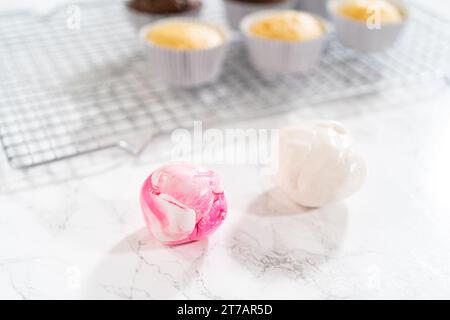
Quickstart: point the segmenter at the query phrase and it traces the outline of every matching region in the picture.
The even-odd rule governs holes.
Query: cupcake
[[[162,20],[142,27],[140,31],[140,37],[146,48],[151,66],[151,70],[154,74],[172,85],[188,87],[198,86],[214,82],[218,77],[221,71],[227,47],[230,40],[230,36],[227,30],[218,26],[192,18],[171,18]]]
[[[335,25],[337,36],[341,43],[350,48],[365,52],[372,52],[385,50],[393,45],[398,38],[404,26],[407,19],[407,14],[406,9],[399,1],[387,0],[348,0],[340,1],[334,0],[330,2],[328,7],[329,13]]]
[[[202,0],[186,0],[182,1],[176,0],[132,0],[127,3],[127,14],[132,24],[138,29],[147,24],[157,19],[166,18],[171,15],[196,16],[199,12],[202,5]]]
[[[299,0],[299,3],[298,8],[301,10],[316,14],[326,18],[328,15],[327,6],[328,0]]]
[[[241,24],[241,30],[244,35],[246,46],[250,60],[255,68],[263,72],[272,73],[280,73],[303,72],[307,71],[316,65],[320,60],[324,46],[325,46],[327,29],[325,23],[321,18],[305,12],[292,10],[270,10],[252,14],[244,18]]]
[[[225,9],[228,22],[230,26],[234,29],[239,29],[239,26],[242,19],[249,14],[262,10],[283,9],[287,9],[294,8],[298,0],[225,0]]]

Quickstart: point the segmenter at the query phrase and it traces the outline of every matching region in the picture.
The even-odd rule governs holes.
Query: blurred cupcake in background
[[[387,0],[331,0],[328,5],[328,10],[336,29],[337,36],[341,43],[350,48],[365,52],[371,52],[384,50],[392,46],[398,38],[407,20],[407,10],[401,1]]]
[[[157,19],[166,18],[171,15],[186,16],[197,16],[202,6],[202,0],[182,0],[184,1],[176,0],[131,0],[126,3],[127,9],[126,11],[132,24],[138,29],[147,24]]]
[[[140,31],[140,37],[143,42],[147,52],[150,63],[149,68],[149,72],[157,76],[171,85],[186,87],[192,87],[204,85],[214,82],[220,75],[227,48],[230,41],[230,34],[226,29],[216,25],[196,19],[190,18],[171,18],[167,19],[163,19],[143,27]]]
[[[234,29],[239,29],[240,23],[244,17],[248,15],[257,11],[263,10],[280,9],[290,9],[295,7],[298,1],[299,0],[224,0],[227,19],[230,26]]]
[[[304,12],[292,10],[269,10],[255,13],[245,17],[240,26],[242,33],[244,34],[246,46],[250,60],[257,70],[264,72],[271,73],[282,73],[305,72],[317,65],[320,60],[326,42],[327,28],[325,22],[320,17]]]
[[[328,17],[328,13],[327,6],[328,0],[299,0],[298,8],[303,11],[305,11],[319,15],[325,18]]]

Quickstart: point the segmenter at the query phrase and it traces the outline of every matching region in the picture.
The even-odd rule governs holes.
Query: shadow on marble
[[[279,216],[289,216],[293,215],[308,214],[315,209],[303,207],[296,204],[286,197],[286,195],[278,188],[275,187],[261,194],[252,201],[248,207],[247,211],[251,214],[264,218],[266,217]]]
[[[208,250],[208,239],[174,247],[168,247],[158,243],[149,233],[146,228],[142,228],[126,237],[114,246],[98,264],[91,276],[85,294],[85,298],[96,299],[155,299],[190,298],[188,290],[191,285],[196,283],[200,275],[200,270]]]
[[[275,277],[280,277],[302,281],[308,281],[311,275],[319,271],[324,264],[338,251],[345,237],[348,221],[347,207],[342,203],[332,205],[319,209],[305,209],[292,204],[286,207],[286,203],[277,201],[269,192],[259,196],[251,203],[246,212],[235,225],[235,229],[231,233],[230,245],[231,256],[253,274],[257,278],[262,278],[266,276]]]

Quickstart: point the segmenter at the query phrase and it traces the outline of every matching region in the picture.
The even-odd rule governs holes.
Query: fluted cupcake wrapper
[[[225,0],[225,10],[227,19],[230,26],[234,29],[239,29],[240,23],[244,17],[252,13],[263,10],[282,9],[290,9],[294,8],[297,4],[298,0],[287,0],[280,3],[268,4],[264,4],[248,3],[231,0]]]
[[[194,50],[180,50],[161,47],[153,44],[146,39],[146,35],[158,22],[142,27],[139,35],[144,44],[149,62],[149,72],[171,85],[185,87],[194,87],[203,85],[214,82],[220,76],[230,39],[230,36],[226,30],[222,30],[224,34],[224,41],[222,45],[213,48]],[[180,19],[173,18],[172,21],[198,21],[198,20],[186,18]]]
[[[258,71],[269,73],[286,73],[305,72],[317,65],[321,59],[323,50],[326,44],[327,34],[327,26],[321,19],[317,17],[323,24],[324,32],[322,36],[316,39],[296,42],[275,40],[267,39],[252,35],[248,30],[253,22],[258,20],[268,15],[274,14],[280,11],[275,10],[268,10],[248,16],[241,22],[241,30],[244,36],[246,48],[251,62]]]
[[[213,82],[218,78],[221,72],[226,49],[222,46],[216,48],[205,50],[180,51],[161,48],[154,46],[150,46],[147,48],[152,69],[151,72],[170,84],[176,86],[191,87],[198,86]]]
[[[385,50],[394,45],[401,33],[406,23],[407,17],[406,9],[401,4],[399,1],[392,1],[404,11],[404,18],[402,22],[396,23],[382,24],[379,29],[370,29],[366,22],[355,21],[349,18],[344,17],[337,13],[337,9],[338,1],[331,1],[328,6],[328,11],[335,28],[337,37],[342,44],[352,49],[364,52],[373,52]]]
[[[260,71],[271,73],[284,73],[305,72],[317,65],[320,60],[325,43],[324,37],[309,41],[301,42],[286,42],[261,39],[254,37],[246,36],[246,45],[251,63]]]

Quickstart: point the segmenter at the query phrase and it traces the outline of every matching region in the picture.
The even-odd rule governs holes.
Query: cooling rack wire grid
[[[125,140],[138,132],[148,132],[154,135],[165,134],[176,128],[192,126],[194,120],[201,120],[208,124],[268,115],[298,107],[371,92],[385,88],[393,88],[445,77],[450,69],[450,22],[411,3],[411,20],[401,39],[393,49],[383,53],[365,55],[356,53],[341,46],[331,35],[328,47],[320,65],[308,74],[277,77],[264,76],[251,69],[240,41],[235,41],[228,55],[223,74],[216,84],[196,89],[172,89],[151,77],[151,67],[143,56],[136,38],[136,32],[128,20],[123,4],[103,1],[97,3],[81,5],[81,29],[66,28],[67,15],[66,6],[46,16],[35,16],[24,13],[0,17],[0,138],[7,160],[13,168],[26,168],[112,147],[123,147],[135,152]],[[224,22],[223,9],[218,0],[208,0],[202,14],[207,19]]]

